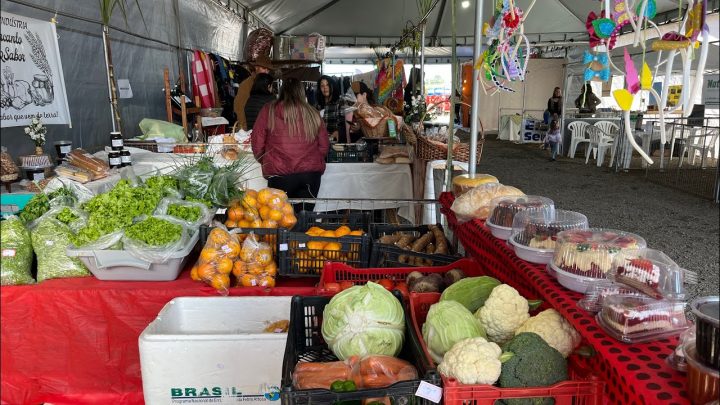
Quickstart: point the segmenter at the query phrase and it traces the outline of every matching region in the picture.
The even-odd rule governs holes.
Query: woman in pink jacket
[[[329,137],[324,123],[317,110],[307,103],[303,85],[296,79],[289,79],[284,82],[278,100],[265,105],[259,113],[251,135],[251,143],[254,156],[261,163],[263,175],[268,181],[268,187],[284,190],[290,198],[316,198],[320,187],[321,177],[325,170],[325,158],[329,148]]]

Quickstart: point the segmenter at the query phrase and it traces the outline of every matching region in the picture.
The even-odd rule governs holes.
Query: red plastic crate
[[[405,281],[407,275],[414,271],[418,271],[426,275],[433,273],[438,273],[443,274],[453,269],[461,269],[468,277],[481,276],[486,274],[474,259],[463,258],[449,265],[433,267],[413,267],[391,268],[370,268],[358,269],[339,262],[326,262],[321,275],[320,281],[318,284],[318,295],[332,295],[333,293],[327,291],[324,286],[328,283],[339,283],[345,281],[350,281],[356,284],[383,279],[389,279],[395,281]]]
[[[580,404],[585,405],[600,405],[603,401],[604,382],[595,376],[585,364],[585,360],[572,355],[569,360],[569,380],[547,387],[517,388],[501,388],[490,385],[467,385],[461,384],[454,379],[442,376],[444,391],[443,395],[444,405],[465,405],[471,403],[475,405],[493,405],[497,399],[520,398],[534,398],[553,397],[556,405]],[[415,333],[418,337],[424,353],[428,361],[433,363],[422,336],[421,327],[424,323],[430,307],[439,300],[441,294],[433,293],[411,293],[410,302],[411,319]]]

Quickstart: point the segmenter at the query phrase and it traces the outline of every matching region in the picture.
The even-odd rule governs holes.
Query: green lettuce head
[[[337,294],[326,306],[323,314],[322,333],[323,337],[330,348],[339,359],[344,360],[352,356],[382,355],[397,356],[401,350],[404,338],[404,312],[400,301],[384,288],[376,283],[367,283],[366,285],[352,287]]]
[[[486,337],[486,333],[480,323],[466,307],[455,301],[440,301],[430,307],[425,323],[422,329],[423,338],[426,343],[431,356],[438,364],[442,361],[444,354],[452,348],[455,344],[468,338],[481,337]]]

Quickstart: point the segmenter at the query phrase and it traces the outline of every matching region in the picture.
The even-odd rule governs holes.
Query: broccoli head
[[[567,362],[560,352],[549,345],[537,334],[529,332],[518,334],[502,348],[505,353],[513,353],[512,357],[503,363],[498,383],[500,387],[530,387],[549,386],[568,379],[568,373]],[[503,401],[504,405],[552,405],[555,401],[551,398],[529,398],[527,399],[508,399]]]

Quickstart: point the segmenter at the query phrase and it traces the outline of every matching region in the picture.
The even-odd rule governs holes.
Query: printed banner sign
[[[540,143],[544,142],[545,135],[545,131],[540,131],[538,128],[541,122],[533,119],[524,119],[521,133],[522,135],[521,142],[526,143]]]
[[[35,115],[40,114],[42,122],[47,125],[58,124],[71,124],[62,69],[58,47],[55,23],[39,20],[3,12],[0,20],[0,57],[2,64],[0,75],[0,127],[27,126]]]
[[[708,105],[716,105],[720,104],[720,75],[717,74],[713,75],[704,75],[704,86],[702,92],[703,104]]]

